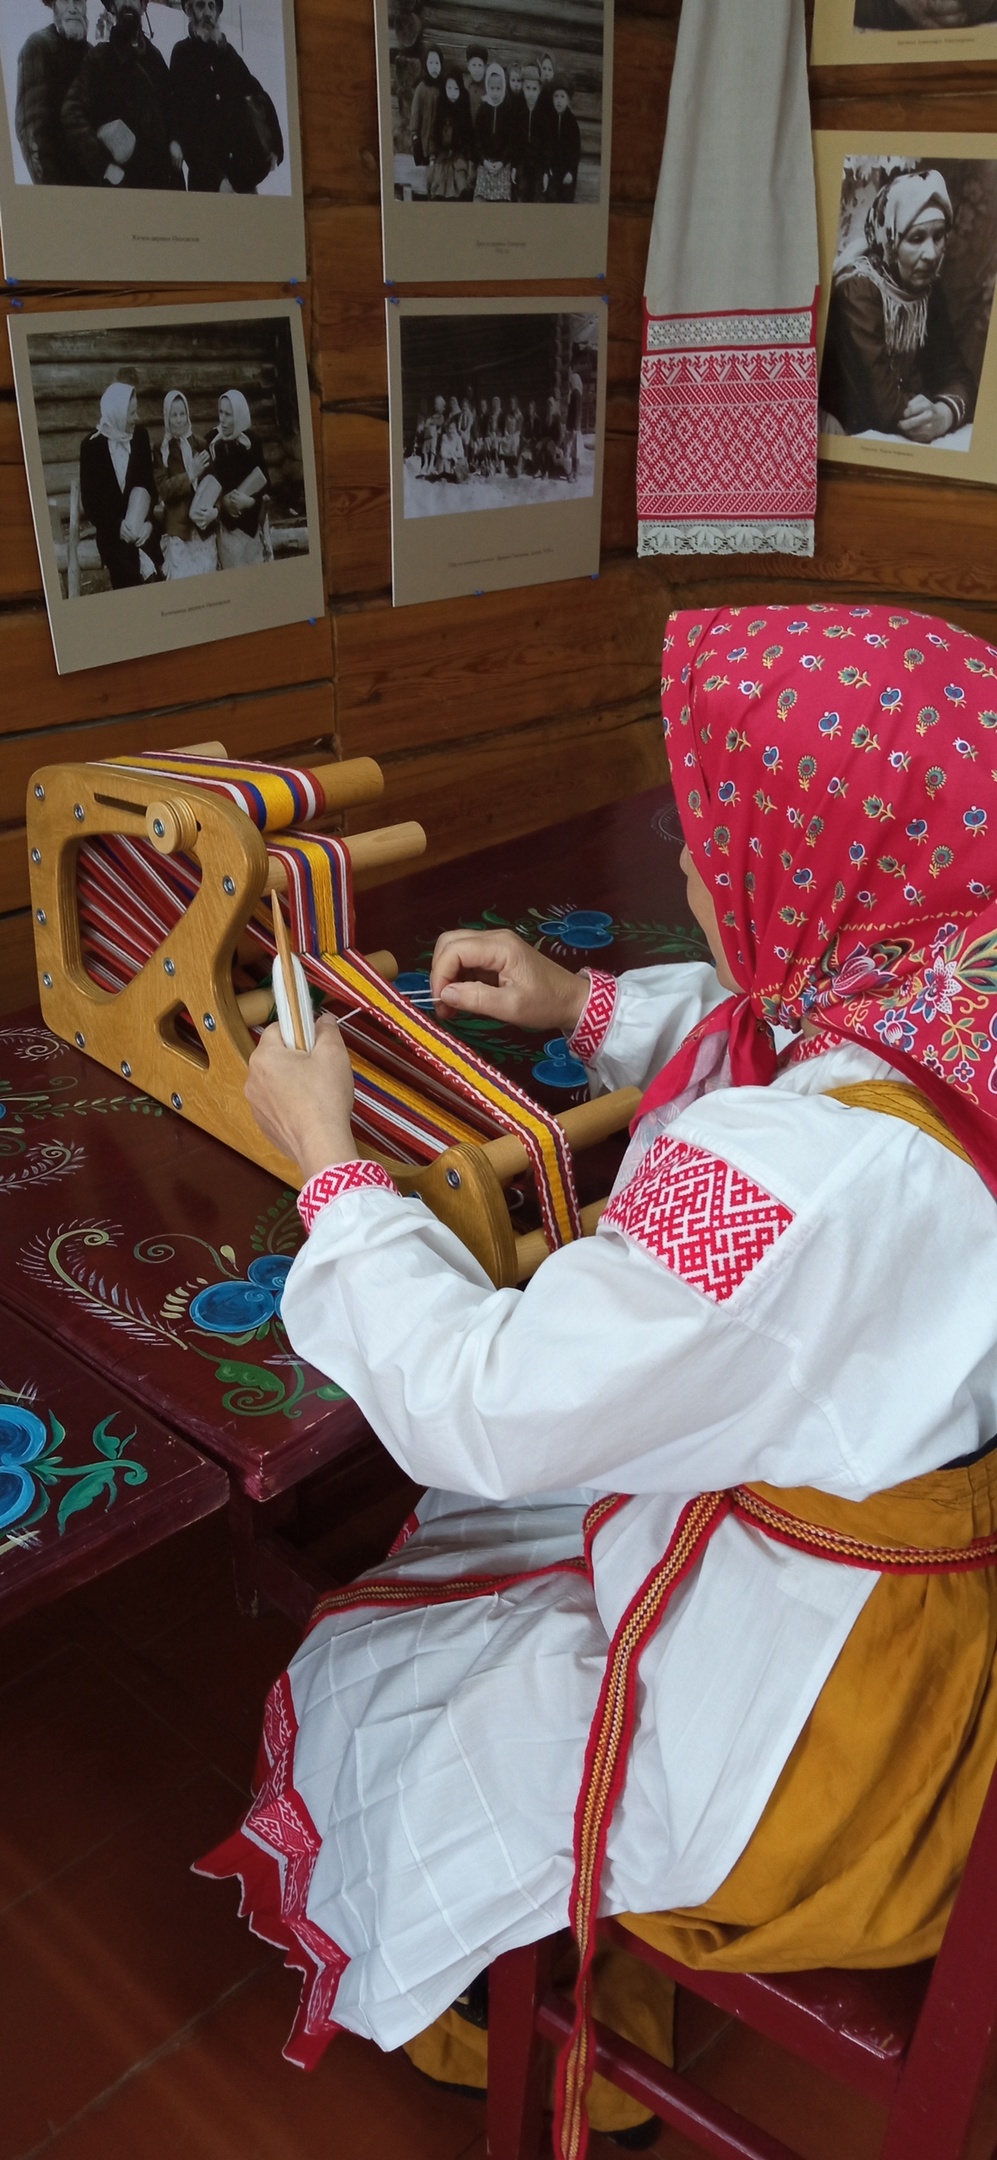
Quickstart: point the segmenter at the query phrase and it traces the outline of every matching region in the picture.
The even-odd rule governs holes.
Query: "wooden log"
[[[379,212],[372,207],[343,208],[323,205],[312,208],[308,219],[316,302],[316,371],[323,405],[385,399],[387,392],[384,299]],[[544,294],[608,296],[610,309],[607,380],[632,388],[637,379],[642,321],[642,297],[650,224],[650,210],[623,206],[610,212],[607,280],[543,280]],[[537,285],[505,283],[449,284],[448,296],[486,298],[514,293],[528,295]],[[411,295],[433,295],[434,286],[410,284],[406,289]]]
[[[294,298],[302,303],[307,345],[312,334],[310,285],[303,280],[292,288],[288,283],[157,286],[80,284],[53,289],[22,287],[17,296],[17,313],[62,316],[83,310],[106,308],[137,309],[167,305],[179,309],[188,305],[225,304],[242,299],[251,301]],[[0,394],[13,392],[13,372],[7,333],[0,337]],[[9,293],[0,294],[0,312],[6,316],[14,312],[14,301]],[[53,323],[51,328],[63,328],[71,335],[72,325]]]
[[[668,774],[659,712],[629,708],[548,721],[490,738],[443,747],[386,762],[383,816],[417,817],[428,833],[425,867],[543,828],[553,817],[567,818],[663,783]],[[356,880],[359,891],[386,882],[396,870],[362,873]],[[350,813],[351,826],[359,826],[365,813]]]
[[[643,703],[646,711],[657,704],[661,643],[670,600],[670,571],[659,563],[622,560],[609,563],[601,576],[395,610],[379,605],[344,611],[335,618],[339,729],[345,754],[363,749],[376,756],[518,727],[545,718]]]
[[[5,689],[4,712],[7,729],[29,725],[35,729],[138,713],[162,713],[182,706],[189,712],[231,695],[312,683],[332,675],[331,626],[325,617],[312,625],[302,622],[184,650],[57,676],[45,614],[41,609],[0,615],[0,677]],[[149,747],[148,724],[141,731]]]

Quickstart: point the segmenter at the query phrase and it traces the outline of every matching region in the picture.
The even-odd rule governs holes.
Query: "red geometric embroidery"
[[[312,1176],[298,1195],[297,1208],[306,1229],[310,1231],[317,1216],[328,1203],[343,1192],[372,1187],[397,1192],[398,1188],[388,1173],[380,1164],[365,1159],[330,1166]]]
[[[584,1064],[589,1065],[593,1063],[600,1049],[614,1014],[617,994],[617,978],[607,972],[591,968],[586,970],[590,983],[589,997],[569,1042],[569,1050]]]
[[[684,1280],[718,1303],[727,1300],[793,1220],[793,1212],[730,1163],[706,1150],[665,1134],[655,1140],[634,1178],[607,1207],[602,1222],[632,1239]]]
[[[637,488],[639,518],[654,521],[680,518],[765,519],[813,516],[816,492],[817,402],[816,354],[812,346],[650,354],[641,363]]]

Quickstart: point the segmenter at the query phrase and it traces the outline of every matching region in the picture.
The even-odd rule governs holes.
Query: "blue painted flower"
[[[814,881],[814,874],[812,870],[802,866],[793,873],[793,882],[795,886],[806,888],[812,885]]]
[[[48,1438],[46,1427],[36,1414],[20,1405],[0,1403],[0,1529],[7,1527],[29,1511],[35,1496],[35,1481],[25,1465],[36,1459],[44,1449]]]
[[[945,685],[944,694],[947,700],[956,705],[960,705],[965,702],[966,692],[962,686],[953,684]]]
[[[885,710],[891,710],[899,706],[902,702],[902,691],[894,686],[881,691],[880,698],[881,707]]]
[[[740,681],[738,685],[739,693],[748,698],[760,696],[762,687],[761,682],[747,678]]]
[[[721,804],[726,804],[735,800],[737,795],[736,784],[732,781],[724,781],[718,789],[718,799]]]
[[[818,722],[818,729],[822,734],[833,735],[839,731],[841,723],[840,714],[834,711],[828,711],[821,716]]]
[[[908,1053],[912,1048],[916,1038],[916,1027],[909,1021],[905,1008],[887,1007],[881,1019],[874,1023],[876,1031],[887,1046]]]
[[[853,863],[858,864],[865,860],[866,850],[863,844],[856,842],[851,845],[849,849],[849,858]]]
[[[549,1087],[572,1090],[584,1086],[587,1080],[586,1068],[570,1051],[567,1040],[562,1036],[545,1041],[543,1057],[532,1066],[532,1076]]]
[[[988,812],[983,806],[973,806],[963,814],[963,823],[971,831],[981,831],[987,824]]]
[[[208,1333],[230,1336],[250,1333],[274,1316],[276,1301],[272,1291],[264,1285],[247,1280],[218,1281],[200,1291],[191,1302],[190,1316],[195,1325]]]
[[[428,972],[419,969],[400,973],[395,979],[393,987],[401,996],[421,1000],[430,990],[430,977]]]
[[[729,664],[743,659],[746,655],[748,650],[747,646],[742,645],[734,648],[728,653],[727,657]]]
[[[254,1285],[262,1287],[269,1291],[275,1299],[278,1311],[281,1296],[293,1263],[292,1255],[264,1254],[253,1260],[247,1270],[248,1278]]]
[[[763,751],[762,758],[763,765],[770,770],[774,770],[778,768],[780,761],[780,752],[778,746],[769,746]]]
[[[906,836],[919,843],[926,837],[928,830],[927,820],[915,818],[906,826]]]
[[[603,949],[613,942],[613,916],[602,911],[588,910],[573,910],[560,917],[541,922],[538,927],[540,936],[558,940],[567,947],[580,950]]]
[[[804,634],[810,626],[807,620],[798,620],[788,624],[788,634],[793,635]]]

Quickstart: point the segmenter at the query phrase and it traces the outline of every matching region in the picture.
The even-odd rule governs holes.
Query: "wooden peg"
[[[379,868],[392,863],[405,861],[423,853],[427,845],[425,830],[415,821],[382,828],[344,838],[343,844],[348,852],[354,871]],[[287,873],[283,864],[271,856],[265,891],[269,893],[287,891]]]
[[[172,855],[179,852],[190,853],[196,846],[199,826],[195,808],[187,798],[175,797],[168,801],[154,801],[149,803],[145,815],[146,833],[151,845],[164,855]]]

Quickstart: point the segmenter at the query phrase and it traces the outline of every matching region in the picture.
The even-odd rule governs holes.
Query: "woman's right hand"
[[[566,1036],[573,1034],[589,996],[589,978],[562,968],[509,930],[456,930],[444,932],[437,941],[431,968],[431,988],[439,1015],[460,1012],[477,1013],[530,1030],[558,1029]]]
[[[191,477],[196,480],[200,479],[210,463],[210,452],[205,449],[194,454],[191,463]]]

